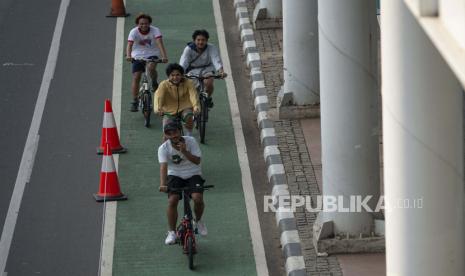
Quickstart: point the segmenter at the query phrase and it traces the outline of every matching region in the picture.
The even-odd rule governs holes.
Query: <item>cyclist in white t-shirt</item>
[[[191,197],[194,203],[195,224],[199,233],[204,236],[208,233],[206,226],[201,220],[205,205],[203,199],[203,186],[204,180],[201,175],[202,175],[200,163],[201,161],[201,152],[199,146],[194,137],[186,136],[181,136],[177,122],[172,122],[164,125],[164,133],[166,140],[158,149],[158,157],[160,165],[160,183],[159,192],[168,192],[168,205],[167,214],[169,230],[164,244],[173,244],[176,240],[176,236],[175,229],[178,215],[177,210],[177,206],[180,199],[182,199],[182,193],[178,192],[170,192],[170,188],[193,187]]]
[[[128,41],[126,51],[126,59],[132,62],[132,71],[133,75],[131,88],[133,99],[130,111],[134,112],[138,112],[138,106],[137,97],[139,89],[139,85],[142,73],[145,71],[145,61],[136,59],[140,58],[152,58],[161,59],[161,62],[166,63],[168,62],[167,54],[164,45],[161,32],[158,28],[151,25],[152,21],[151,15],[141,14],[136,17],[135,22],[137,26],[131,30],[128,36]],[[156,63],[150,62],[147,67],[151,78],[153,91],[158,87],[157,78]]]

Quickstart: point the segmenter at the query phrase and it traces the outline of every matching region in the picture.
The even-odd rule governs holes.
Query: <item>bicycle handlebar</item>
[[[156,58],[147,58],[139,57],[137,58],[131,58],[134,60],[149,62],[160,63],[162,63],[162,59]]]
[[[168,189],[170,193],[171,192],[178,192],[187,191],[191,191],[197,188],[195,187],[183,187],[181,188],[172,188]],[[207,190],[214,187],[214,185],[206,185],[202,187],[204,189],[202,190]]]
[[[215,75],[209,75],[205,76],[193,75],[186,74],[185,77],[189,79],[195,79],[202,80],[211,78],[218,79],[222,79],[226,77],[227,76],[226,74],[223,76],[217,74]]]

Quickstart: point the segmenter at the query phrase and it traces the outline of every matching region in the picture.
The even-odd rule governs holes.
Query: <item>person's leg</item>
[[[151,83],[153,91],[155,91],[158,87],[158,80],[157,82],[158,77],[157,70],[156,71],[156,66],[157,64],[153,62],[150,62],[147,67],[151,81],[153,83]]]
[[[205,90],[209,97],[211,97],[213,93],[214,89],[214,79],[212,78],[207,78],[209,79],[204,79],[204,84]]]
[[[132,99],[131,106],[131,111],[133,112],[137,112],[138,110],[137,97],[138,95],[140,82],[142,73],[145,71],[143,62],[136,60],[135,59],[132,63],[132,74],[133,72],[131,87],[131,92],[133,100]]]
[[[205,204],[203,200],[203,194],[201,193],[192,193],[192,199],[194,202],[194,209],[195,219],[196,221],[200,221],[203,214],[205,208]]]
[[[168,203],[167,214],[168,222],[168,226],[170,231],[175,231],[176,228],[176,224],[178,215],[177,208],[180,197],[178,194],[169,194]]]
[[[137,96],[138,94],[140,81],[142,72],[138,71],[139,72],[134,72],[133,75],[131,87],[131,90],[134,102],[135,101],[137,101]]]
[[[192,191],[191,197],[194,202],[194,212],[196,221],[200,221],[204,211],[205,205],[204,201],[203,200],[203,187],[205,180],[199,175],[195,175],[188,179],[189,185],[193,190]]]
[[[188,136],[192,136],[193,124],[193,113],[192,109],[188,108],[182,111],[182,116],[184,124],[184,127],[186,131],[185,135]]]
[[[178,203],[179,201],[182,197],[181,193],[177,192],[170,192],[170,189],[183,187],[185,185],[184,180],[180,178],[172,175],[168,175],[167,180],[167,184],[169,193],[168,200],[168,205],[167,214],[169,230],[171,231],[175,231],[178,214],[177,209]]]

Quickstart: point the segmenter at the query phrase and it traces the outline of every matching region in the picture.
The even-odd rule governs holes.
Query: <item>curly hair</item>
[[[183,75],[184,73],[184,68],[180,65],[176,63],[170,63],[172,64],[168,64],[165,71],[167,76],[169,76],[172,72],[177,70],[178,71]]]
[[[192,35],[192,39],[195,40],[197,36],[204,36],[207,40],[209,39],[209,35],[208,31],[204,30],[206,29],[202,29],[200,30],[195,30]]]
[[[142,19],[147,19],[151,25],[152,21],[152,17],[151,16],[147,14],[142,13],[138,15],[135,19],[135,24],[137,25],[139,24],[139,20]]]

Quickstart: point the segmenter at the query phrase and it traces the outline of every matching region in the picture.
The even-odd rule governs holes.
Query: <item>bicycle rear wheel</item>
[[[188,235],[187,240],[187,252],[189,263],[189,269],[193,270],[194,268],[194,241],[192,235]]]
[[[205,144],[206,123],[208,120],[208,108],[207,104],[206,99],[205,97],[202,97],[200,101],[201,107],[201,112],[199,116],[198,125],[199,132],[200,136],[200,143]]]

